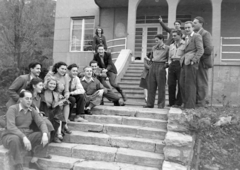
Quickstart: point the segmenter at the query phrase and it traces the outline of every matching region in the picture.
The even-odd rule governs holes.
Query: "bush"
[[[194,110],[186,110],[186,115],[188,123],[188,127],[191,132],[195,132],[197,135],[197,139],[201,139],[201,143],[200,162],[200,169],[203,169],[203,165],[216,165],[219,169],[224,170],[235,170],[240,167],[240,116],[239,111],[240,113],[240,107],[223,107],[221,108],[201,108]]]

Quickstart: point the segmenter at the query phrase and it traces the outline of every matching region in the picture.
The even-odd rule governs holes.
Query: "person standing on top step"
[[[185,43],[185,42],[182,38],[182,32],[179,30],[173,30],[172,32],[172,36],[174,40],[174,43],[170,45],[169,56],[169,60],[168,79],[168,83],[169,101],[169,106],[173,106],[173,105],[177,106],[181,106],[182,104],[182,100],[180,86],[180,73],[181,71],[180,60],[184,53]],[[177,93],[176,95],[176,88],[178,88]]]
[[[117,70],[112,60],[111,53],[105,52],[103,45],[99,45],[98,48],[98,53],[94,55],[93,60],[97,61],[99,67],[103,69],[102,72],[107,74],[107,76],[112,87],[116,89],[121,95],[124,101],[128,100],[127,99],[125,94],[118,84],[116,82]]]
[[[197,75],[197,100],[196,102],[197,106],[205,106],[206,104],[205,98],[206,98],[208,91],[208,69],[211,68],[212,68],[213,64],[212,58],[211,56],[213,48],[211,34],[203,28],[204,23],[204,19],[201,17],[199,16],[194,18],[193,25],[194,31],[201,35],[202,36],[204,52],[199,62],[198,72]]]
[[[144,69],[141,75],[141,79],[140,82],[139,87],[143,88],[144,92],[144,97],[146,104],[147,102],[148,91],[148,87],[147,85],[148,79],[149,69],[152,61],[150,60],[153,60],[149,57],[152,57],[152,53],[150,51],[144,59]]]
[[[174,41],[173,37],[172,36],[172,31],[175,30],[180,30],[182,33],[182,38],[186,37],[185,36],[185,34],[184,30],[181,30],[181,26],[182,22],[180,20],[176,20],[174,23],[175,28],[173,29],[174,28],[170,28],[165,25],[161,16],[159,16],[159,20],[160,24],[165,31],[169,33],[169,37],[165,44],[168,45],[172,44]]]
[[[147,105],[143,107],[146,108],[153,108],[154,106],[156,93],[157,87],[158,89],[158,108],[164,108],[165,104],[165,96],[166,76],[166,70],[165,70],[168,66],[169,46],[168,46],[163,43],[165,37],[161,34],[159,34],[155,36],[155,40],[157,44],[152,48],[152,55],[153,53],[152,59],[152,63],[149,69],[148,84],[148,94]]]
[[[193,28],[193,23],[192,21],[188,21],[186,22],[185,23],[185,33],[186,33],[184,54],[180,61],[181,68],[180,83],[182,98],[184,106],[184,108],[190,109],[195,108],[196,99],[197,87],[197,77],[198,67],[200,59],[204,52],[202,38],[200,34],[194,33]]]
[[[98,51],[98,47],[100,44],[103,45],[105,50],[107,51],[107,45],[105,36],[103,34],[104,32],[102,28],[97,28],[95,32],[95,36],[93,38],[93,51],[94,49],[96,54]]]

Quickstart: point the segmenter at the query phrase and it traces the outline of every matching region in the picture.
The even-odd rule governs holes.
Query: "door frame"
[[[163,33],[162,32],[162,26],[161,28],[160,24],[152,23],[154,24],[136,24],[136,28],[141,28],[143,29],[143,33],[142,48],[143,49],[141,55],[142,53],[141,58],[141,60],[134,60],[134,62],[141,62],[141,64],[144,60],[145,55],[146,57],[147,49],[147,29],[150,27],[157,27],[158,31],[157,29],[157,34]]]

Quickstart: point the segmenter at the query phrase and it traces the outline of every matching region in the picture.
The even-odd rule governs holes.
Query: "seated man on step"
[[[47,136],[48,130],[46,124],[34,108],[31,107],[32,101],[32,93],[29,91],[22,91],[19,95],[19,103],[14,105],[10,106],[6,114],[6,121],[7,125],[2,135],[2,140],[3,146],[9,150],[11,155],[13,159],[11,163],[15,166],[15,170],[23,170],[23,160],[24,156],[22,155],[22,151],[31,151],[32,155],[32,160],[28,167],[36,169],[43,170],[45,169],[39,165],[37,161],[39,159],[36,157],[43,157],[50,158],[50,156],[47,156],[47,149],[46,147],[49,141],[48,134]],[[34,132],[29,128],[33,120],[41,131],[39,132]]]
[[[81,83],[85,91],[85,110],[85,114],[91,114],[91,109],[96,106],[99,105],[103,96],[107,98],[108,100],[113,102],[115,106],[120,106],[119,100],[120,98],[115,94],[107,89],[104,89],[103,85],[100,82],[97,78],[92,77],[92,68],[89,66],[88,66],[84,68],[84,72],[85,74],[83,78],[81,78]]]

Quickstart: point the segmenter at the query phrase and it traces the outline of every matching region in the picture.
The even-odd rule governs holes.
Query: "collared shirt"
[[[183,56],[185,47],[185,41],[183,40],[181,40],[179,44],[179,46],[177,46],[176,42],[170,45],[169,55],[169,59],[176,60],[174,59],[179,60],[181,60],[179,59]]]
[[[28,111],[32,111],[32,109],[30,107],[26,109],[23,108],[20,102],[19,105],[19,112],[24,112],[22,113],[27,114]]]
[[[72,78],[67,74],[68,79],[69,83],[69,90],[71,94],[71,95],[84,94],[85,92],[85,91],[81,83],[79,78],[77,76]]]
[[[191,38],[194,34],[194,30],[190,35],[186,35],[185,40],[186,40],[186,44],[190,43],[189,42],[190,36]]]
[[[169,50],[169,46],[168,46],[164,44],[160,46],[158,45],[153,46],[152,50],[153,52],[153,57],[152,61],[162,62],[166,62],[168,61],[168,57],[169,53],[168,55]]]
[[[84,76],[81,80],[82,85],[85,91],[86,95],[91,95],[95,93],[97,91],[104,88],[103,86],[98,79],[94,78],[91,78],[90,82],[89,80],[88,82]]]
[[[90,80],[87,80],[85,76],[82,78],[82,81],[91,82],[91,81],[94,82],[94,80],[91,76]]]

